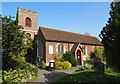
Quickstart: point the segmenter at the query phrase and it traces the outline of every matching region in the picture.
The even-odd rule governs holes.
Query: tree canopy
[[[110,18],[109,18],[105,27],[104,26],[100,34],[101,35],[99,35],[102,40],[103,46],[104,44],[106,58],[107,64],[112,68],[117,71],[120,71],[120,1],[118,2],[113,1],[110,6],[111,9],[109,15],[110,13]]]
[[[27,52],[27,48],[25,44],[24,45],[24,40],[22,39],[25,39],[25,32],[20,30],[24,28],[23,27],[18,25],[18,21],[16,19],[15,21],[11,18],[14,18],[10,16],[8,17],[6,16],[2,18],[2,45],[3,53],[2,51],[3,61],[3,65],[4,67],[2,68],[9,67],[9,62],[11,57],[9,56],[12,54],[17,57],[14,58],[19,58],[24,56]]]

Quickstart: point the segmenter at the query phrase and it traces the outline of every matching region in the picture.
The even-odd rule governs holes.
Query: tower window
[[[25,26],[27,27],[31,27],[31,20],[28,16],[25,21]]]

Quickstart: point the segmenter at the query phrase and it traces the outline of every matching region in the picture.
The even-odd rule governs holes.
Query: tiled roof
[[[85,44],[98,45],[102,45],[102,44],[96,37],[85,35],[75,33],[63,31],[62,30],[50,29],[52,28],[39,27],[39,32],[40,30],[43,34],[46,40],[53,41],[68,42],[78,43]]]

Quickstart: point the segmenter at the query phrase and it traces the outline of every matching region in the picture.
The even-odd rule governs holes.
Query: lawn
[[[69,74],[66,76],[57,81],[56,83],[67,82],[74,82],[75,84],[78,83],[95,83],[93,82],[99,83],[97,82],[102,83],[111,83],[116,82],[116,83],[120,82],[120,73],[112,72],[111,70],[107,69],[105,69],[105,73],[98,73],[93,71],[95,70],[92,69],[88,69],[90,70],[78,71],[71,74]]]

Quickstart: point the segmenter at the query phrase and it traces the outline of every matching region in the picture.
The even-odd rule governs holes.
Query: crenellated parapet
[[[18,7],[18,11],[19,13],[28,14],[35,16],[37,16],[37,12],[34,12],[30,10],[19,8],[21,7]]]

